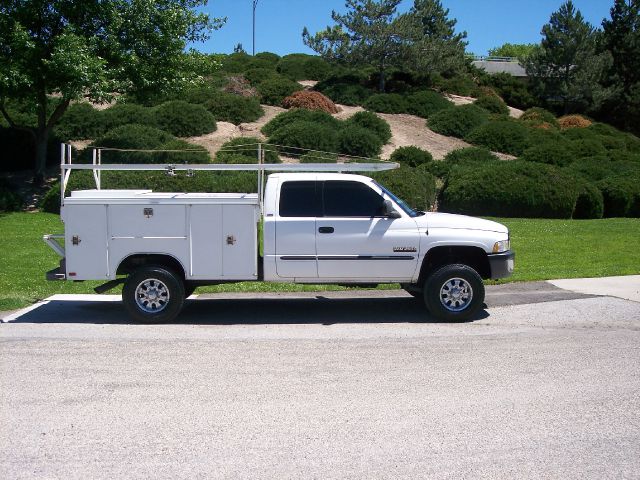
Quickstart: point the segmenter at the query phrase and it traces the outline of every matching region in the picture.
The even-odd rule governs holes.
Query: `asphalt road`
[[[438,323],[426,316],[416,301],[397,292],[266,296],[262,298],[228,295],[190,301],[179,324],[153,326],[130,325],[118,302],[53,301],[0,326],[0,474],[2,478],[319,478],[639,478],[640,469],[640,303],[622,299],[575,294],[541,283],[490,287],[486,310],[473,321],[462,324]]]

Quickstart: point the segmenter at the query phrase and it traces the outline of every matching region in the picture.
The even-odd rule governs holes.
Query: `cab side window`
[[[372,217],[384,215],[384,200],[382,196],[366,185],[360,182],[344,181],[324,181],[323,194],[324,216],[331,217]]]
[[[316,217],[321,216],[319,184],[315,181],[287,181],[282,184],[280,192],[279,213],[280,217]]]

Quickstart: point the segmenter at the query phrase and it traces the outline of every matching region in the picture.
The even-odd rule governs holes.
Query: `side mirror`
[[[384,210],[383,215],[388,218],[399,218],[401,217],[400,213],[395,210],[391,201],[389,200],[385,200],[384,203]]]

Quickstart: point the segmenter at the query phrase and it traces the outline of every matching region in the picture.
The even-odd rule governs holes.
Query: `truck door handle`
[[[335,232],[334,231],[334,227],[328,227],[324,226],[326,227],[319,227],[318,232],[320,233],[324,233],[326,234]]]

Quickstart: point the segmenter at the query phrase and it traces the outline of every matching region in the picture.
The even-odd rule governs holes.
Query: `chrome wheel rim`
[[[455,312],[459,312],[465,310],[471,303],[473,299],[473,290],[470,284],[465,279],[459,278],[451,278],[443,284],[440,290],[440,300],[442,304],[448,311]]]
[[[170,298],[169,288],[163,282],[154,278],[149,278],[139,283],[135,291],[135,298],[138,308],[146,313],[157,313],[163,311],[168,305]]]

